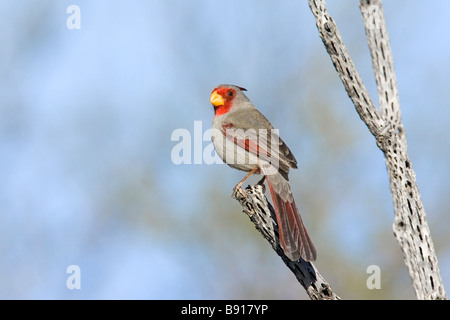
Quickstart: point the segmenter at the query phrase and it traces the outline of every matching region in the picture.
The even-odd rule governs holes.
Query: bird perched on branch
[[[212,140],[216,151],[223,161],[233,168],[248,172],[246,176],[235,186],[233,195],[242,191],[241,187],[245,180],[254,174],[262,174],[267,183],[272,198],[278,224],[280,244],[285,254],[290,260],[295,261],[301,258],[307,261],[314,261],[316,257],[316,250],[308,234],[294,200],[290,186],[288,176],[289,170],[297,167],[297,162],[290,150],[278,135],[278,130],[273,128],[270,122],[256,108],[244,93],[245,89],[239,86],[223,84],[216,87],[211,93],[210,100],[214,108],[214,116],[212,124]]]

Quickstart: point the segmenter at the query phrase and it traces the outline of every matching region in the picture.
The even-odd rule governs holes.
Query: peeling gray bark
[[[393,229],[402,251],[404,260],[409,272],[418,299],[447,299],[440,274],[438,262],[417,183],[415,173],[407,153],[406,134],[401,119],[401,113],[392,55],[382,7],[381,0],[361,0],[360,5],[371,55],[373,67],[378,89],[379,111],[375,106],[355,67],[343,42],[335,23],[327,11],[324,0],[309,0],[309,5],[315,17],[319,35],[323,42],[350,98],[353,102],[360,117],[374,136],[378,146],[384,154],[390,181],[390,187],[395,211]]]

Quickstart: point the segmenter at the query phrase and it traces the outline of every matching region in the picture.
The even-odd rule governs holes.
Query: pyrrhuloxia
[[[287,146],[279,137],[277,132],[263,114],[259,112],[243,92],[244,88],[233,85],[219,85],[211,92],[210,101],[214,107],[215,113],[212,124],[212,140],[217,153],[225,163],[234,168],[249,172],[235,187],[235,192],[239,191],[244,181],[253,174],[262,174],[266,180],[271,194],[278,224],[280,244],[285,254],[290,260],[295,261],[301,258],[307,261],[312,261],[316,259],[316,250],[307,232],[295,203],[291,190],[288,177],[290,168],[297,168],[297,161]]]

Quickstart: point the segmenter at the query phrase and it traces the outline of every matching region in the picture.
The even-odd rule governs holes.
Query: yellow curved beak
[[[210,102],[211,102],[213,106],[217,107],[218,106],[224,105],[224,101],[225,102],[222,96],[215,91],[211,94],[210,98]]]

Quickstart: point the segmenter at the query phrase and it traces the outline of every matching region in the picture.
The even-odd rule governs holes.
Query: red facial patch
[[[228,112],[230,109],[232,105],[234,99],[236,95],[236,90],[226,87],[220,87],[215,89],[215,90],[224,100],[224,105],[221,105],[214,107],[215,111],[215,116],[219,116],[224,114]]]

